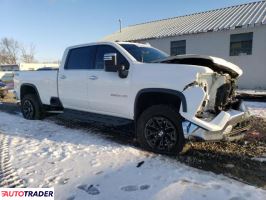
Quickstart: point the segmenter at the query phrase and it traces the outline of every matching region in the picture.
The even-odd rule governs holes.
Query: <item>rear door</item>
[[[75,48],[70,50],[66,59],[65,65],[61,71],[60,69],[58,80],[58,85],[59,97],[65,108],[80,110],[88,110],[89,105],[88,96],[88,71],[94,68],[95,46],[86,46],[84,47]]]

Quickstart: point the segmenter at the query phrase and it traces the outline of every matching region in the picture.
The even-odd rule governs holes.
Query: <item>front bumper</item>
[[[249,119],[250,116],[248,112],[244,112],[235,110],[231,110],[227,112],[234,113],[236,114],[232,114],[230,119],[225,125],[222,130],[216,131],[211,131],[203,128],[193,123],[188,121],[184,121],[183,124],[183,129],[185,138],[189,139],[192,138],[199,138],[205,140],[211,141],[220,140],[234,140],[242,138],[244,136],[244,132],[248,130],[250,128]]]
[[[239,103],[238,108],[231,109],[226,111],[222,111],[216,116],[210,120],[202,119],[196,117],[197,110],[199,109],[202,104],[204,99],[206,98],[206,94],[202,88],[198,87],[193,87],[183,92],[184,94],[189,101],[187,102],[188,112],[184,112],[180,111],[181,114],[185,120],[183,123],[183,130],[185,138],[193,137],[200,138],[204,140],[217,140],[239,138],[241,137],[241,133],[249,129],[249,123],[248,123],[250,115],[246,109],[244,103]],[[198,101],[192,101],[196,99]]]

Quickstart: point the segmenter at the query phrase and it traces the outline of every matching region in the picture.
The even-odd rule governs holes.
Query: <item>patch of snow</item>
[[[265,154],[260,157],[253,158],[253,160],[256,160],[262,162],[266,162],[266,154]]]
[[[266,90],[251,90],[245,89],[244,89],[237,90],[237,93],[242,94],[242,93],[254,95],[266,95]]]
[[[262,162],[266,162],[266,158],[264,157],[256,157],[258,158],[254,158],[254,160]]]
[[[93,132],[66,128],[47,121],[28,121],[19,116],[7,114],[0,112],[0,134],[5,134],[8,138],[10,142],[9,146],[12,166],[16,169],[19,176],[24,179],[28,187],[54,187],[55,191],[55,199],[73,199],[77,200],[92,199],[99,199],[104,200],[115,199],[119,200],[130,199],[152,199],[156,200],[165,199],[169,200],[174,199],[214,199],[218,200],[227,199],[255,199],[260,200],[265,199],[266,191],[231,179],[221,175],[216,175],[210,172],[198,170],[180,163],[173,159],[163,156],[145,152],[130,146],[122,145]]]
[[[257,116],[259,117],[266,118],[266,102],[257,102],[249,101],[245,101],[244,103],[251,115]]]

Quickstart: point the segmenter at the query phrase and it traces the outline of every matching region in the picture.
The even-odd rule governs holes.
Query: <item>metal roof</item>
[[[203,12],[188,15],[166,19],[155,21],[139,24],[134,25],[123,28],[121,32],[119,31],[105,37],[103,40],[114,41],[118,40],[121,41],[133,41],[156,38],[168,37],[180,35],[200,33],[208,32],[217,31],[228,29],[252,27],[256,25],[266,24],[266,1],[258,1],[260,2],[255,2],[239,5]]]

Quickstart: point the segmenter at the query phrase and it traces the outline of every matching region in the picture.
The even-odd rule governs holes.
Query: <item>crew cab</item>
[[[21,72],[15,74],[15,89],[16,97],[21,105],[21,110],[24,118],[31,120],[43,118],[47,112],[57,113],[62,112],[65,108],[123,118],[134,121],[136,137],[142,147],[148,150],[165,154],[174,154],[182,150],[185,139],[196,138],[207,140],[222,140],[238,135],[247,129],[248,114],[240,100],[236,98],[235,91],[237,79],[242,74],[242,70],[237,66],[220,58],[210,56],[194,55],[169,56],[163,52],[146,44],[123,42],[99,42],[95,43],[74,46],[67,48],[63,55],[62,61],[58,70],[52,70]]]

